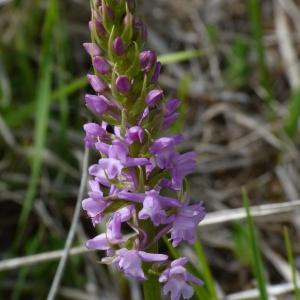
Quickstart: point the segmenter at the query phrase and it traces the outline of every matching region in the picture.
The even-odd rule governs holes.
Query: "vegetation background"
[[[144,17],[149,29],[148,47],[157,50],[164,65],[161,85],[173,96],[178,95],[182,100],[181,117],[171,130],[183,133],[187,140],[182,150],[196,149],[198,156],[198,170],[190,179],[193,202],[205,201],[208,213],[206,220],[199,226],[199,241],[192,247],[182,247],[170,253],[175,257],[180,253],[191,258],[190,270],[205,280],[204,287],[196,290],[194,299],[210,300],[275,299],[299,299],[300,238],[300,145],[298,126],[300,111],[300,2],[295,0],[138,0],[138,11]],[[90,68],[89,60],[82,47],[83,41],[89,41],[88,22],[90,15],[89,0],[0,0],[0,299],[46,299],[55,275],[59,259],[63,256],[66,239],[71,227],[75,236],[57,293],[57,299],[91,300],[102,299],[141,299],[140,288],[136,282],[128,282],[113,269],[99,265],[100,254],[85,251],[84,241],[95,233],[84,213],[76,220],[76,206],[81,178],[85,172],[82,124],[91,117],[83,105],[83,95],[88,88],[85,75]],[[163,247],[170,246],[166,240]]]

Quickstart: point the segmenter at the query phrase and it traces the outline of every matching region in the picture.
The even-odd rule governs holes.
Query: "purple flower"
[[[83,45],[87,53],[92,57],[97,56],[101,54],[101,51],[99,47],[96,43],[84,43]]]
[[[98,172],[104,171],[108,178],[109,179],[113,179],[121,175],[121,174],[123,167],[122,163],[118,160],[113,158],[103,158],[99,160],[98,165]]]
[[[119,92],[123,94],[126,94],[131,88],[131,83],[130,79],[126,76],[124,75],[120,75],[122,76],[118,76],[118,78],[116,80],[116,86]]]
[[[88,172],[90,176],[88,197],[82,201],[82,206],[94,225],[105,219],[105,232],[87,241],[86,245],[89,249],[106,250],[106,257],[101,261],[116,265],[127,277],[140,280],[147,280],[146,271],[160,273],[159,281],[164,283],[164,294],[171,294],[172,300],[187,299],[193,295],[193,290],[189,283],[200,284],[202,282],[186,271],[184,266],[187,262],[185,257],[166,264],[168,257],[163,254],[143,252],[156,243],[167,234],[175,248],[182,241],[195,242],[197,226],[205,214],[202,204],[190,205],[183,183],[184,178],[196,169],[196,155],[193,151],[181,155],[175,147],[183,141],[183,137],[179,135],[168,137],[160,135],[175,122],[179,114],[176,110],[181,102],[177,99],[165,100],[164,93],[157,83],[162,67],[155,52],[150,50],[142,51],[147,35],[146,27],[142,20],[135,15],[135,0],[118,0],[112,1],[94,0],[92,6],[92,20],[89,24],[94,43],[83,44],[90,57],[95,74],[88,74],[87,77],[96,95],[87,94],[85,98],[86,106],[94,113],[95,123],[89,123],[84,126],[86,147],[95,148],[99,158],[98,163],[91,165]],[[126,229],[128,237],[122,233]],[[164,263],[159,265],[153,263]]]
[[[142,268],[142,262],[162,262],[168,259],[168,255],[147,253],[143,251],[131,250],[124,248],[116,251],[117,257],[112,262],[119,267],[124,273],[127,277],[140,280],[145,280],[146,277]]]
[[[171,231],[171,238],[173,247],[177,247],[180,242],[184,240],[189,242],[191,244],[195,242],[196,238],[196,233],[198,225],[203,219],[205,215],[205,209],[202,204],[194,204],[196,205],[185,206],[180,210],[175,218]]]
[[[126,138],[126,142],[129,142],[127,143],[132,144],[134,142],[138,142],[142,143],[144,138],[144,131],[142,127],[138,126],[135,126],[131,127],[127,130],[125,138]]]
[[[135,212],[135,209],[133,205],[129,205],[129,206],[123,208],[115,212],[110,220],[107,225],[107,230],[106,232],[108,241],[113,244],[117,244],[123,242],[123,238],[121,230],[121,227],[122,223],[129,221],[132,217]]]
[[[161,90],[156,89],[151,91],[146,95],[146,96],[145,100],[149,107],[154,107],[157,103],[161,101],[163,96],[163,91]]]
[[[86,242],[86,246],[88,249],[103,250],[109,250],[110,248],[110,246],[105,233],[102,233],[94,238],[89,240]]]
[[[172,186],[176,189],[180,189],[181,183],[182,185],[182,180],[188,175],[194,172],[196,168],[196,153],[194,152],[188,152],[178,156],[174,162],[171,172],[172,174]]]
[[[111,220],[107,223],[107,229],[106,233],[108,241],[113,244],[117,244],[123,242],[123,239],[121,229],[121,223],[122,225],[121,219],[121,215],[117,213],[114,213]]]
[[[144,72],[148,72],[152,69],[156,62],[157,58],[156,54],[154,51],[148,50],[140,53],[139,57],[140,61],[140,66],[142,71]]]
[[[177,113],[177,108],[178,108],[180,104],[180,100],[176,99],[170,99],[166,104],[164,114],[163,124],[163,128],[165,129],[169,127],[175,122],[179,115],[178,111]]]
[[[152,76],[151,81],[152,84],[156,83],[158,81],[161,70],[161,68],[162,66],[160,62],[157,62]]]
[[[94,225],[99,223],[101,221],[102,217],[102,213],[110,204],[110,202],[106,200],[105,199],[101,190],[100,191],[99,183],[93,180],[89,180],[89,185],[91,190],[89,193],[89,198],[83,200],[82,203],[82,208],[86,211],[88,215],[92,220]]]
[[[113,43],[113,49],[118,56],[122,56],[125,52],[125,46],[121,38],[120,37],[116,37]]]
[[[105,36],[106,32],[106,31],[101,21],[97,19],[95,19],[94,22],[92,21],[89,22],[89,28],[91,33],[93,33],[95,30],[97,34],[101,37]]]
[[[183,136],[181,135],[175,135],[177,136],[167,137],[163,137],[158,139],[152,144],[150,148],[150,152],[153,154],[159,154],[160,152],[161,151],[174,146],[177,145],[183,141]]]
[[[143,202],[143,208],[139,213],[138,215],[139,219],[146,219],[150,218],[154,225],[157,226],[161,224],[165,224],[167,219],[167,215],[165,211],[162,208],[160,204],[159,197],[159,193],[153,190],[154,191],[146,192],[146,196]]]
[[[163,291],[166,296],[169,292],[171,295],[171,300],[180,300],[181,296],[185,299],[189,299],[193,296],[194,292],[193,288],[187,283],[192,283],[198,285],[202,285],[203,283],[202,281],[194,276],[185,269],[184,265],[189,261],[184,257],[177,259],[172,262],[169,268],[168,268],[161,274],[159,278],[159,282],[165,283],[164,286]]]
[[[87,123],[83,126],[86,136],[85,134],[85,139],[84,139],[86,147],[88,147],[90,148],[94,147],[96,142],[101,139],[106,135],[106,131],[99,125],[96,123]]]
[[[110,158],[114,158],[119,160],[124,164],[126,164],[127,158],[129,152],[128,148],[126,144],[118,140],[114,140],[112,144],[109,148],[108,155]]]
[[[162,124],[163,129],[167,129],[168,128],[176,121],[180,114],[178,112],[174,112],[174,113],[168,116],[164,116],[163,121],[163,126]]]
[[[136,158],[128,157],[128,146],[123,142],[119,140],[114,140],[111,145],[106,144],[101,142],[97,142],[95,145],[96,149],[105,154],[110,158],[108,159],[118,160],[120,164],[124,167],[131,167],[138,166],[147,165],[149,161],[148,160],[147,158]]]
[[[167,101],[165,108],[165,115],[167,116],[173,114],[177,109],[180,105],[180,100],[175,98],[176,99],[171,99]]]
[[[162,169],[172,169],[177,160],[179,156],[174,146],[178,144],[182,141],[183,137],[181,135],[177,135],[172,137],[167,137],[161,138],[157,140],[151,145],[150,150],[151,154],[156,154],[156,159],[158,167]]]
[[[103,185],[107,187],[110,187],[111,185],[107,178],[106,174],[104,169],[99,167],[99,164],[94,164],[89,167],[89,175],[94,176],[96,181]]]
[[[106,74],[110,72],[111,67],[107,60],[104,58],[100,56],[95,56],[93,59],[93,64],[95,68],[98,72],[102,74]]]
[[[110,106],[112,106],[112,103],[104,96],[100,96],[88,94],[86,94],[85,97],[86,104],[89,109],[93,112],[100,115],[107,112]]]
[[[159,195],[159,191],[152,190],[145,193],[133,193],[125,191],[121,191],[117,194],[120,199],[124,199],[139,203],[143,203],[147,196],[151,197],[155,197],[162,207],[171,207],[176,208],[181,207],[181,205],[178,200],[168,197]]]
[[[135,20],[134,24],[134,28],[137,33],[139,34],[140,38],[144,41],[148,40],[147,39],[148,34],[147,29],[143,21],[139,18],[140,19]],[[133,2],[135,1],[130,1]]]
[[[100,93],[104,92],[108,87],[106,83],[101,79],[98,76],[89,74],[88,73],[87,77],[91,85],[95,92]]]

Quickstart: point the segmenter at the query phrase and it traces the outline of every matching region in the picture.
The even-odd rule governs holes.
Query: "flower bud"
[[[135,20],[134,25],[134,29],[137,34],[142,41],[146,41],[148,36],[148,34],[147,29],[143,21],[139,18]]]
[[[96,43],[84,43],[83,46],[88,54],[92,57],[97,56],[101,54],[101,51],[99,47]]]
[[[89,28],[91,33],[96,32],[98,36],[102,37],[105,36],[106,32],[106,31],[101,21],[97,19],[94,20],[89,22]]]
[[[134,12],[135,8],[135,0],[127,0],[127,4],[130,11],[133,12]]]
[[[119,37],[115,38],[115,39],[113,43],[113,50],[115,51],[116,55],[121,56],[124,54],[125,50],[125,46],[121,38]]]
[[[131,143],[134,142],[138,142],[142,143],[144,138],[144,131],[142,127],[138,126],[134,126],[130,128],[129,128],[126,133],[126,140]]]
[[[108,87],[106,83],[101,79],[98,76],[94,75],[88,74],[87,77],[92,87],[95,91],[95,92],[100,93],[104,92]]]
[[[161,100],[163,95],[163,91],[161,90],[156,89],[151,91],[146,95],[146,103],[147,103],[149,107],[153,107]]]
[[[151,79],[151,83],[156,83],[158,81],[161,70],[161,68],[162,66],[160,62],[157,62],[155,68],[153,75]]]
[[[116,80],[116,86],[119,92],[123,94],[126,94],[131,88],[131,84],[130,80],[127,76],[121,75]]]
[[[106,112],[111,104],[107,98],[103,96],[99,96],[87,94],[86,93],[85,98],[86,104],[89,109],[95,113],[100,114],[102,114]]]
[[[100,56],[96,56],[95,58],[94,56],[93,63],[95,68],[98,72],[102,74],[106,74],[109,73],[110,69],[111,69],[110,65],[107,60]]]
[[[165,114],[168,115],[172,114],[176,111],[180,104],[180,100],[175,98],[173,99],[171,99],[167,101],[165,108]]]
[[[129,10],[128,12],[127,10],[125,17],[124,18],[123,25],[124,31],[123,29],[122,37],[126,44],[129,44],[130,40],[131,41],[133,33],[133,17]]]
[[[149,72],[155,64],[157,59],[155,51],[148,50],[140,53],[139,57],[140,61],[140,66],[142,71],[147,72]]]

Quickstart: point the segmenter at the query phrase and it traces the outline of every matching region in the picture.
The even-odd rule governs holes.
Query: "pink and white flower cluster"
[[[84,125],[86,147],[93,149],[100,157],[97,163],[90,166],[89,171],[90,176],[88,197],[81,204],[95,226],[104,221],[106,225],[105,232],[87,241],[86,245],[89,249],[104,250],[108,255],[103,261],[116,265],[127,277],[147,281],[147,273],[144,267],[144,262],[152,262],[160,282],[164,284],[163,290],[165,294],[170,293],[172,300],[183,298],[188,299],[194,294],[190,283],[199,285],[203,282],[189,273],[184,266],[187,262],[187,258],[181,258],[171,262],[166,254],[152,253],[153,245],[159,241],[162,236],[168,235],[174,247],[185,241],[191,244],[195,242],[197,227],[205,215],[203,204],[189,204],[184,178],[196,170],[195,152],[179,153],[176,148],[183,140],[182,135],[164,136],[165,131],[176,121],[178,114],[177,109],[180,103],[178,99],[166,100],[163,92],[157,83],[161,68],[154,51],[142,50],[147,34],[144,23],[134,15],[135,2],[127,0],[105,1],[93,0],[92,5],[92,19],[89,25],[93,42],[84,44],[85,49],[91,58],[94,71],[88,76],[93,92],[85,96],[86,107],[94,114],[95,121]]]

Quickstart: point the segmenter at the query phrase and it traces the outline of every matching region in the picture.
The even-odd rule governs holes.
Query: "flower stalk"
[[[203,203],[190,205],[184,178],[196,169],[195,152],[180,154],[175,147],[184,141],[182,135],[168,136],[167,132],[178,116],[177,108],[180,104],[179,99],[167,99],[158,82],[161,66],[154,51],[144,49],[147,37],[147,30],[142,20],[136,16],[135,9],[136,5],[134,0],[91,0],[92,19],[89,23],[92,42],[83,44],[91,59],[93,70],[88,76],[93,92],[85,95],[85,104],[94,116],[94,122],[84,125],[86,147],[92,148],[99,156],[99,160],[89,168],[90,181],[88,198],[83,201],[82,205],[95,227],[101,222],[105,222],[106,226],[105,232],[87,241],[86,246],[91,249],[106,251],[107,256],[101,261],[114,265],[128,277],[143,282],[145,300],[160,299],[160,288],[158,284],[163,283],[163,292],[170,295],[172,300],[176,300],[183,296],[186,300],[193,296],[193,289],[190,284],[203,284],[200,280],[189,274],[184,266],[187,262],[186,258],[181,258],[172,262],[167,255],[159,252],[159,241],[164,234],[168,235],[175,248],[184,240],[191,244],[195,241],[197,225],[205,216]]]

